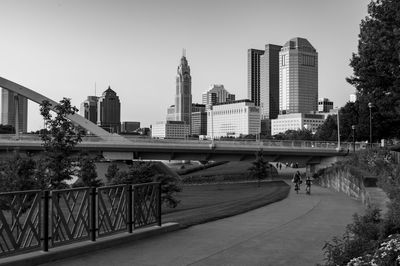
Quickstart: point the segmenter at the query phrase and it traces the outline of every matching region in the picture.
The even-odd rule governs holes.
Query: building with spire
[[[180,64],[177,69],[176,84],[175,109],[175,121],[183,121],[190,126],[191,124],[191,111],[192,105],[191,84],[191,80],[190,69],[186,57],[186,53],[183,49],[183,54],[180,61]]]
[[[317,111],[318,95],[318,54],[314,48],[307,39],[296,37],[298,38],[293,38],[286,42],[279,53],[279,114],[306,113]]]
[[[98,117],[97,115],[98,120],[97,124],[101,127],[108,131],[112,133],[119,133],[121,125],[120,114],[120,101],[115,91],[114,92],[110,87],[105,91],[104,91],[102,95],[98,100]]]

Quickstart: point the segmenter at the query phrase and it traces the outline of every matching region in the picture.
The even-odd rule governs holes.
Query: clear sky
[[[121,103],[121,121],[140,121],[143,127],[165,119],[167,107],[174,103],[176,70],[184,47],[191,70],[193,102],[201,102],[201,94],[212,84],[223,84],[230,93],[236,94],[236,99],[247,98],[247,48],[263,49],[266,43],[282,45],[292,37],[305,37],[316,48],[319,55],[319,97],[326,97],[334,101],[335,106],[345,105],[354,89],[344,79],[353,73],[348,63],[352,53],[357,51],[357,46],[360,20],[367,15],[368,0],[172,0],[145,0],[141,1],[103,0],[34,0],[0,0],[0,76],[23,85],[58,101],[65,97],[71,98],[73,104],[79,108],[88,95],[100,94],[110,86],[119,95]],[[38,130],[43,124],[36,104],[30,101],[28,130]]]

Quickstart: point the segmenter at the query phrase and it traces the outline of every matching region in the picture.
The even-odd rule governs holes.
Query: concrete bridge
[[[109,136],[107,141],[98,137],[85,137],[81,143],[77,145],[76,151],[84,151],[102,156],[107,160],[180,160],[219,161],[249,161],[254,160],[257,152],[262,149],[265,160],[273,162],[296,162],[300,164],[310,166],[324,164],[329,164],[348,154],[349,150],[352,148],[351,143],[342,143],[339,150],[335,142],[295,141],[277,141],[273,140],[253,141],[224,141],[170,140],[143,138],[125,138],[121,141],[121,136],[117,135],[115,139]],[[42,141],[38,135],[30,134],[20,135],[17,140],[14,135],[0,135],[0,154],[16,150],[23,152],[38,153],[43,151]]]

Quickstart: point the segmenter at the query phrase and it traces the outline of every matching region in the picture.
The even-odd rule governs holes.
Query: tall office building
[[[16,130],[16,120],[18,120],[18,132],[27,132],[28,103],[27,98],[10,91],[2,88],[2,98],[1,121],[2,125],[12,125]],[[18,119],[16,116],[16,112],[18,108]]]
[[[279,78],[280,76],[279,86],[280,90],[279,95],[279,106],[280,114],[299,113],[308,113],[312,111],[317,111],[318,89],[318,54],[313,46],[306,39],[297,37],[290,40],[283,46],[279,54]]]
[[[255,103],[256,106],[260,106],[260,56],[264,54],[263,50],[252,49],[248,49],[248,98]]]
[[[206,135],[207,133],[207,120],[206,105],[202,104],[192,103],[191,116],[191,134],[194,135]]]
[[[105,90],[100,98],[99,96],[98,105],[98,120],[97,124],[101,127],[108,131],[112,133],[119,133],[121,125],[120,118],[120,101],[115,91],[114,92],[109,86],[106,92]]]
[[[98,110],[97,111],[98,101],[99,97],[95,96],[88,96],[86,100],[81,104],[81,107],[80,112],[83,117],[96,124],[97,124],[97,120]]]
[[[266,44],[264,54],[260,56],[260,101],[261,113],[262,119],[274,119],[278,117],[279,111],[279,53],[282,47],[282,46],[271,44]]]
[[[228,92],[224,87],[224,85],[220,84],[214,84],[210,85],[209,89],[202,94],[202,103],[207,106],[209,106],[214,105],[218,103],[222,103],[232,101],[236,100],[235,99],[235,95]]]
[[[191,124],[191,112],[192,104],[191,85],[191,81],[190,68],[187,61],[184,50],[181,60],[180,64],[177,70],[176,85],[175,108],[175,121],[183,121],[190,126]]]

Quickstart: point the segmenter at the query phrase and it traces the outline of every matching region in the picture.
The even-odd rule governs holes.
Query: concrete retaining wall
[[[363,180],[363,178],[357,177],[352,174],[349,169],[343,168],[345,169],[330,169],[326,171],[323,175],[319,177],[317,182],[323,187],[334,189],[335,191],[342,192],[349,196],[361,201],[364,205],[378,207],[384,214],[387,210],[387,204],[389,200],[385,192],[381,188],[375,187],[365,187]]]

